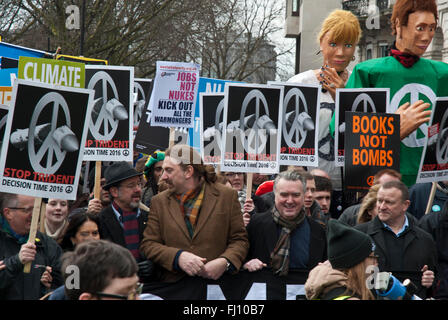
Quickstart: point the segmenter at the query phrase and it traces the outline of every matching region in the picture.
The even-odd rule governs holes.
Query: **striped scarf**
[[[112,204],[117,211],[121,214],[122,218],[124,236],[126,247],[132,254],[136,259],[140,259],[139,244],[139,225],[137,217],[137,210],[128,212],[123,210],[114,202]]]
[[[293,220],[286,220],[280,216],[280,214],[274,205],[272,211],[272,215],[274,222],[278,225],[282,227],[279,237],[272,253],[271,254],[271,266],[273,270],[276,275],[284,276],[288,274],[289,268],[290,244],[290,234],[302,223],[305,218],[305,213],[303,207],[297,217]]]
[[[194,231],[202,204],[205,188],[205,183],[203,183],[195,189],[191,190],[179,195],[176,195],[176,199],[178,200],[182,214],[186,223],[187,228],[191,238],[193,237]]]

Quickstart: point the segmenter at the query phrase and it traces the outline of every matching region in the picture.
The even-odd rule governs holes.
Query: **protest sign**
[[[13,99],[5,130],[5,136],[4,140],[10,142],[2,144],[0,168],[2,175],[0,191],[46,198],[56,198],[72,200],[76,199],[79,178],[84,148],[93,100],[93,91],[84,89],[60,87],[23,80],[16,80],[13,90]]]
[[[430,123],[428,127],[428,133],[420,163],[419,171],[417,177],[417,183],[422,183],[448,180],[448,98],[438,98],[432,110]]]
[[[223,125],[223,146],[221,150],[221,171],[246,172],[269,174],[278,172],[279,168],[280,135],[279,131],[282,121],[283,87],[255,84],[242,84],[226,83]]]
[[[134,78],[134,93],[133,97],[134,107],[134,112],[133,127],[134,131],[137,131],[140,122],[142,118],[149,103],[150,98],[152,89],[152,79],[148,79]]]
[[[389,89],[371,88],[361,88],[359,89],[337,89],[336,92],[335,115],[335,130],[334,134],[335,142],[335,166],[344,166],[344,146],[345,118],[345,111],[358,112],[386,113],[389,102]]]
[[[283,86],[284,90],[283,107],[282,113],[283,123],[281,132],[280,165],[311,166],[318,167],[318,156],[315,154],[318,149],[319,116],[320,104],[320,86],[310,85],[298,85],[289,83],[273,82],[268,82],[268,84]]]
[[[223,127],[224,99],[224,93],[200,93],[199,99],[200,105],[200,114],[202,115],[201,132],[201,155],[205,164],[220,164],[221,160],[221,151]]]
[[[6,125],[10,108],[9,106],[2,104],[0,104],[0,151],[4,141]]]
[[[223,274],[218,280],[206,279],[199,277],[185,277],[175,283],[153,282],[144,283],[142,299],[173,300],[229,300],[233,301],[252,300],[305,300],[305,294],[304,285],[308,276],[309,271],[304,269],[289,269],[288,275],[280,277],[274,274],[272,270],[268,268],[264,268],[256,272],[241,271],[236,274]]]
[[[0,87],[0,105],[8,105],[11,103],[12,91],[12,87]]]
[[[188,144],[199,152],[202,144],[201,139],[201,133],[203,129],[200,128],[201,115],[199,101],[199,93],[224,93],[225,83],[228,82],[239,83],[241,82],[210,78],[204,77],[199,77],[198,98],[196,102],[194,127],[188,129]]]
[[[21,79],[49,84],[63,86],[78,88],[85,88],[85,66],[81,63],[66,61],[60,61],[49,59],[26,57],[20,57],[19,61],[18,78]]]
[[[157,69],[154,81],[154,89],[150,99],[149,108],[152,111],[151,126],[176,127],[181,127],[190,128],[194,126],[194,113],[197,96],[200,65],[188,63],[157,61]]]
[[[34,49],[24,47],[0,41],[0,56],[8,58],[18,60],[21,56],[32,57],[44,57],[48,55],[46,52]],[[12,86],[11,75],[12,73],[16,78],[18,71],[18,67],[10,68],[3,68],[3,65],[0,69],[0,86]]]
[[[133,149],[131,141],[133,126],[133,100],[134,68],[132,67],[86,65],[86,88],[95,90],[94,105],[89,126],[89,131],[84,154],[84,161],[133,161]]]
[[[345,174],[344,185],[347,191],[364,191],[369,189],[373,184],[373,178],[376,173],[383,169],[393,169],[399,172],[400,168],[399,156],[400,152],[400,117],[396,114],[351,112],[346,111],[344,119],[346,124],[344,150],[345,148]]]

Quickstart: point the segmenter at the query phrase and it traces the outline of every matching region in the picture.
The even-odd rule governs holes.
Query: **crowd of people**
[[[344,192],[343,173],[334,163],[333,120],[336,88],[390,87],[394,94],[406,81],[410,83],[425,81],[439,96],[444,94],[441,82],[448,73],[444,65],[421,58],[434,35],[437,19],[437,5],[434,0],[396,0],[391,25],[396,38],[389,57],[357,64],[352,73],[346,69],[354,59],[355,48],[362,34],[358,19],[349,11],[335,10],[324,21],[318,39],[323,60],[321,69],[307,71],[293,77],[289,81],[322,85],[319,131],[319,168],[285,167],[276,175],[248,174],[237,172],[220,172],[210,165],[204,165],[198,152],[188,145],[176,145],[147,156],[136,154],[134,163],[117,162],[101,167],[101,192],[98,198],[82,195],[75,202],[58,199],[46,199],[46,213],[35,239],[28,239],[34,203],[32,195],[1,193],[0,238],[0,300],[47,299],[51,300],[136,299],[142,292],[142,284],[154,282],[173,283],[185,277],[198,277],[217,280],[224,274],[269,270],[278,277],[285,277],[293,269],[309,270],[305,288],[307,299],[336,300],[372,300],[380,298],[368,284],[369,266],[392,273],[401,281],[409,278],[417,289],[416,294],[422,298],[448,299],[448,204],[448,182],[439,182],[430,212],[426,211],[431,184],[415,184],[416,168],[420,162],[422,148],[410,143],[421,124],[428,121],[428,103],[421,101],[401,105],[394,111],[400,114],[402,143],[401,172],[386,168],[378,172],[370,189],[364,194]],[[88,177],[90,192],[94,187],[94,170],[83,173]],[[24,272],[24,264],[32,264],[30,273]],[[397,82],[396,72],[404,74]]]

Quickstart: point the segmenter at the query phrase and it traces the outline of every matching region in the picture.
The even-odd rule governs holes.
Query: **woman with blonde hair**
[[[377,266],[377,258],[374,254],[375,246],[370,236],[345,224],[335,220],[328,221],[328,260],[312,269],[305,284],[305,291],[307,299],[312,300],[375,300],[375,296],[369,288],[368,283],[369,270],[373,266]]]
[[[347,81],[351,73],[347,68],[351,62],[355,60],[355,50],[362,33],[360,25],[356,16],[349,11],[343,10],[333,10],[323,22],[322,26],[317,38],[320,48],[318,52],[322,57],[322,68],[315,70],[308,70],[292,77],[288,82],[294,82],[304,84],[311,84],[316,85],[321,84],[322,90],[320,97],[319,129],[318,136],[319,145],[318,149],[319,163],[319,168],[329,173],[333,184],[333,189],[338,192],[342,191],[341,174],[340,169],[336,168],[334,162],[334,138],[330,133],[329,126],[335,107],[335,94],[337,88],[344,88]]]
[[[377,205],[376,207],[377,199],[377,192],[381,186],[382,185],[378,184],[372,186],[366,196],[363,198],[360,209],[358,213],[357,222],[357,224],[360,224],[368,222],[374,218],[377,214]]]

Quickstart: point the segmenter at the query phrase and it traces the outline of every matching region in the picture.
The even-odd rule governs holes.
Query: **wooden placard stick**
[[[170,148],[174,145],[175,139],[175,128],[171,127],[170,128],[169,143],[169,148]]]
[[[247,173],[246,188],[246,200],[253,198],[251,197],[252,191],[252,187],[253,173]]]
[[[38,225],[40,214],[42,199],[43,198],[35,198],[33,211],[32,216],[31,225],[29,234],[28,243],[35,243],[36,233],[37,233]],[[24,269],[24,273],[30,273],[31,269],[31,266],[32,262],[29,262],[25,264]]]
[[[96,199],[100,199],[101,187],[101,161],[96,161],[95,166],[95,175],[94,194],[94,198]]]
[[[144,203],[140,202],[139,204],[139,208],[142,210],[149,212],[149,209]]]
[[[39,230],[41,233],[45,233],[45,221],[46,207],[46,203],[43,201],[41,201],[40,216],[40,225]]]
[[[429,198],[428,201],[426,209],[425,214],[427,214],[432,211],[431,210],[433,202],[437,188],[437,182],[432,182],[432,185]]]

